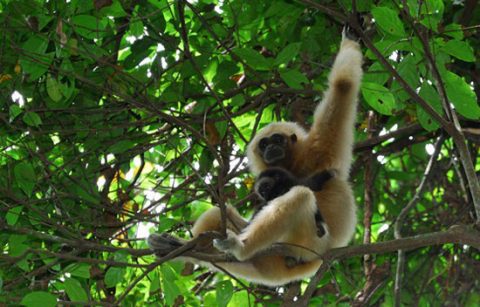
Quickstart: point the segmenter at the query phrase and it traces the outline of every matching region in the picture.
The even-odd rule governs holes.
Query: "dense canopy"
[[[480,65],[480,7],[476,0],[312,1],[166,0],[0,0],[0,247],[0,305],[53,306],[150,306],[232,306],[321,304],[330,305],[432,305],[475,306],[480,299],[480,237],[477,231],[480,221],[479,153],[480,139]],[[234,205],[248,219],[259,203],[251,192],[254,179],[247,167],[245,147],[256,131],[272,121],[289,120],[308,127],[316,104],[320,101],[345,22],[358,32],[365,58],[355,134],[354,163],[350,176],[360,217],[352,246],[327,253],[322,269],[313,279],[277,288],[266,288],[196,266],[192,274],[182,274],[182,263],[157,261],[144,240],[151,233],[167,232],[187,239],[194,219],[212,206]]]

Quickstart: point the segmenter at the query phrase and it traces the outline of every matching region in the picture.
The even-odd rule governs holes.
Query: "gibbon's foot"
[[[241,249],[243,245],[241,241],[238,239],[237,235],[230,231],[227,231],[227,238],[225,239],[214,239],[213,242],[214,247],[220,251],[229,253],[234,255],[238,260],[242,260],[239,254]]]
[[[178,239],[166,233],[160,234],[153,234],[149,236],[147,241],[149,246],[154,252],[158,256],[164,256],[172,251],[177,248],[183,245]]]

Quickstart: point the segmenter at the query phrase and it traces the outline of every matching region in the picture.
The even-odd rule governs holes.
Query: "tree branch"
[[[437,141],[435,145],[435,150],[429,161],[425,170],[424,175],[420,184],[417,189],[417,191],[414,196],[408,204],[402,210],[396,220],[394,226],[394,235],[396,239],[402,239],[401,228],[408,213],[417,203],[424,191],[428,180],[432,171],[434,163],[438,157],[441,148],[444,141],[444,137],[442,135]],[[398,250],[398,258],[396,272],[394,291],[395,302],[395,306],[400,306],[401,291],[404,268],[405,260],[405,250]]]

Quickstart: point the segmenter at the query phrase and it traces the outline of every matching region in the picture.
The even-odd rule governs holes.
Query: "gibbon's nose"
[[[284,158],[285,157],[285,153],[284,149],[280,146],[272,144],[270,144],[266,149],[264,153],[264,161],[268,164],[272,164]]]
[[[268,195],[272,188],[272,184],[270,183],[265,183],[265,182],[260,185],[258,193],[265,199],[269,198],[268,197]]]

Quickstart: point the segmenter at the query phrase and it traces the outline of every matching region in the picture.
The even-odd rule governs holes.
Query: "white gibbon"
[[[335,170],[336,174],[324,182],[319,190],[313,191],[308,186],[296,185],[292,187],[284,194],[271,200],[248,222],[231,206],[227,206],[227,239],[213,241],[217,249],[234,255],[240,262],[203,263],[214,269],[218,267],[227,271],[234,276],[244,278],[255,283],[276,286],[311,276],[318,270],[322,262],[318,257],[329,249],[347,245],[353,235],[356,224],[356,212],[352,190],[347,180],[351,164],[354,129],[358,93],[362,75],[362,56],[359,44],[344,35],[340,47],[329,76],[329,85],[322,101],[315,110],[313,124],[308,132],[293,122],[271,123],[258,132],[247,148],[247,153],[252,173],[257,175],[273,167],[281,167],[298,178],[307,178],[326,170]],[[212,208],[204,213],[194,224],[192,231],[194,238],[206,231],[217,231],[221,229],[221,217],[219,208]],[[149,244],[156,253],[167,245],[163,240],[161,235],[152,235],[149,239]],[[276,244],[282,244],[286,250],[286,256],[261,253]],[[319,211],[326,232],[323,236],[318,235],[318,219],[313,218]],[[209,241],[207,249],[212,252],[216,252]],[[198,263],[195,259],[185,259]],[[292,265],[292,256],[296,262]]]

